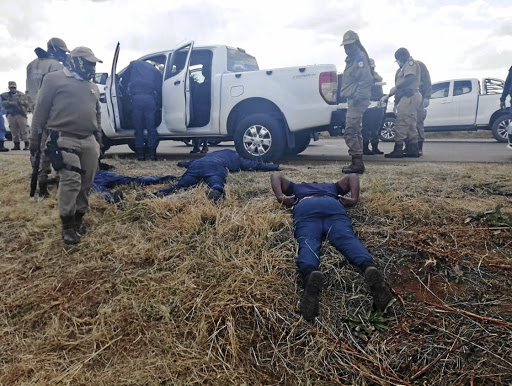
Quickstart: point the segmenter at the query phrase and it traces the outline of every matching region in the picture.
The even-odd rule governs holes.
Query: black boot
[[[140,161],[145,161],[145,151],[144,147],[138,147],[136,148],[137,160]]]
[[[419,156],[418,147],[418,143],[409,143],[407,149],[404,153],[404,157],[409,157],[418,158]]]
[[[12,150],[21,150],[20,147],[20,142],[14,142],[14,146]]]
[[[7,152],[10,150],[4,147],[4,141],[2,141],[4,140],[0,141],[0,152]],[[3,119],[1,116],[0,119]]]
[[[190,152],[191,154],[200,153],[200,141],[198,140],[193,140],[193,148]]]
[[[62,237],[65,244],[78,244],[80,241],[80,236],[76,233],[75,228],[75,215],[69,216],[60,216],[62,224]]]
[[[208,145],[208,141],[205,140],[203,143],[201,151],[201,153],[208,153],[209,150]]]
[[[40,182],[38,183],[39,187],[39,197],[43,199],[49,197],[48,184],[47,182]]]
[[[29,141],[24,141],[24,147],[23,149],[24,151],[29,150]]]
[[[74,216],[74,229],[76,233],[80,236],[82,236],[86,234],[87,233],[87,229],[85,225],[83,223],[83,218],[85,214],[84,212],[76,212]]]
[[[151,161],[157,161],[156,148],[149,148],[148,151],[148,156]]]
[[[394,148],[392,152],[384,155],[387,158],[403,158],[403,143],[399,142],[400,143],[395,142]]]
[[[369,149],[369,140],[363,140],[363,155],[374,155],[374,152]]]
[[[372,148],[372,150],[373,154],[380,155],[384,154],[385,153],[380,150],[379,150],[378,146],[379,142],[378,140],[371,142]]]
[[[360,174],[364,173],[365,169],[365,168],[362,155],[355,155],[353,156],[352,157],[352,161],[351,165],[343,167],[342,169],[342,173],[350,174],[351,173],[355,173]]]
[[[394,298],[389,287],[384,281],[383,277],[379,270],[374,266],[369,266],[365,269],[364,274],[365,280],[369,287],[373,298],[373,308],[384,313],[389,305],[393,304]]]
[[[418,144],[418,155],[421,157],[423,154],[423,141],[419,141]]]
[[[300,304],[300,310],[302,315],[305,320],[309,322],[313,322],[315,317],[319,314],[319,296],[324,284],[324,274],[319,271],[313,271],[304,278],[304,292]]]

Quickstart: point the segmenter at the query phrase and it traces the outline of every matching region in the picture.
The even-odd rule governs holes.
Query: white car
[[[247,158],[266,161],[275,160],[288,153],[298,154],[306,149],[312,136],[321,131],[329,131],[333,126],[332,122],[337,106],[336,97],[337,83],[336,68],[334,64],[316,65],[260,70],[255,58],[242,49],[219,45],[195,47],[193,42],[187,42],[171,50],[146,55],[140,59],[152,64],[163,73],[162,108],[157,115],[157,129],[160,140],[175,140],[179,141],[205,137],[216,140],[233,140],[238,153]],[[97,74],[96,82],[105,83],[105,94],[102,100],[102,124],[105,146],[127,144],[134,148],[134,129],[131,123],[131,111],[130,98],[124,90],[122,80],[124,70],[116,71],[119,49],[119,43],[114,55],[111,75]],[[205,76],[209,78],[207,95],[196,94],[190,83],[203,83]]]
[[[506,128],[511,122],[509,111],[500,107],[500,99],[505,81],[493,78],[484,78],[481,84],[477,79],[459,79],[437,82],[432,85],[432,91],[430,103],[427,109],[427,115],[424,123],[426,132],[491,130],[494,137],[498,142],[507,142],[508,135]],[[389,103],[382,125],[380,136],[382,141],[393,141],[395,134],[395,123],[396,115],[393,103]]]

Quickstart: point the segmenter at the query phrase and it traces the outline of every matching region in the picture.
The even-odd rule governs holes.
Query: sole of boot
[[[384,157],[387,158],[402,158],[404,157],[403,154],[398,154],[388,153],[390,154],[385,154]]]
[[[301,299],[300,308],[301,313],[304,319],[309,322],[313,322],[315,318],[319,312],[319,296],[324,284],[324,273],[317,271],[313,271],[310,276],[309,280],[304,291],[304,293]]]
[[[369,287],[373,298],[373,307],[384,314],[386,310],[395,300],[389,288],[385,283],[382,275],[379,270],[375,267],[368,267],[364,273],[365,280]]]

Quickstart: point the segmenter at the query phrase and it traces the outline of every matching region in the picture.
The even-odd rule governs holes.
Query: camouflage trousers
[[[356,101],[349,99],[348,102],[348,107],[346,116],[344,138],[349,149],[348,153],[352,156],[357,155],[363,155],[362,121],[363,115],[371,102],[368,100],[360,101]]]
[[[58,200],[59,212],[61,216],[70,216],[78,212],[86,213],[89,205],[89,195],[99,163],[100,147],[94,136],[90,135],[84,138],[80,138],[72,135],[62,133],[57,141],[57,145],[62,148],[72,149],[75,152],[70,152],[62,151],[63,163],[85,170],[86,174],[82,175],[74,171],[63,169],[59,170],[58,173],[60,179],[57,196]]]
[[[7,117],[9,125],[9,128],[11,132],[13,142],[28,141],[28,131],[27,118],[22,115],[13,115],[15,116],[9,114]]]
[[[411,143],[418,143],[418,136],[417,119],[418,109],[422,100],[421,94],[417,92],[411,97],[402,97],[398,103],[397,110],[395,142],[398,143],[403,143],[406,139]]]

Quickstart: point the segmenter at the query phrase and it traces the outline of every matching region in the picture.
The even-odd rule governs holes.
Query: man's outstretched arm
[[[346,176],[337,182],[338,184],[344,192],[350,192],[350,197],[339,196],[339,199],[342,204],[347,207],[351,207],[356,205],[358,201],[359,197],[360,189],[359,179],[358,175],[353,173]]]
[[[295,196],[286,196],[283,192],[287,191],[291,183],[292,182],[288,180],[282,176],[278,173],[273,173],[271,176],[271,183],[272,189],[276,197],[277,201],[287,206],[293,206],[295,202]]]

